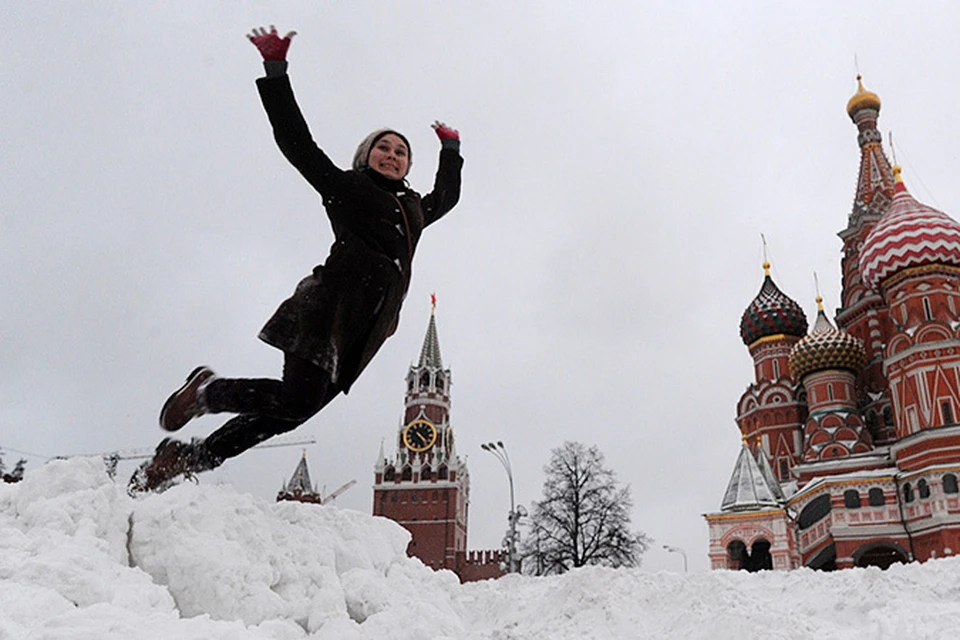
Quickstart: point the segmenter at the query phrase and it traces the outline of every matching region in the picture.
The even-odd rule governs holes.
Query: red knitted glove
[[[437,120],[432,126],[440,140],[443,141],[449,139],[459,140],[459,132],[456,130],[449,127],[445,124]]]
[[[292,37],[296,35],[296,31],[290,31],[284,38],[280,38],[275,27],[271,25],[269,33],[265,28],[254,28],[252,34],[248,35],[249,40],[257,47],[265,61],[285,61],[287,52],[291,43]]]

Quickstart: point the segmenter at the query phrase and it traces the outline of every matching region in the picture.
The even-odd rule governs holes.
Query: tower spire
[[[435,369],[442,369],[443,367],[435,319],[436,303],[436,295],[431,293],[431,315],[421,351],[418,367],[429,367]]]

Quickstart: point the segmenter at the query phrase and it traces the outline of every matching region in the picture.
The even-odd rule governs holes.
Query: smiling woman
[[[461,162],[459,132],[438,122],[432,125],[442,145],[433,191],[422,197],[406,183],[412,157],[409,141],[397,131],[383,128],[367,136],[357,149],[351,171],[340,170],[315,143],[295,99],[287,72],[286,56],[294,31],[280,39],[275,28],[254,30],[249,38],[263,56],[266,76],[256,82],[280,151],[321,196],[335,236],[328,258],[298,283],[293,295],[282,303],[260,332],[260,339],[285,353],[282,379],[224,379],[205,366],[196,368],[162,408],[159,424],[167,431],[177,431],[194,418],[211,412],[238,414],[205,439],[184,443],[168,438],[160,443],[152,460],[144,464],[130,480],[130,492],[158,489],[179,475],[206,471],[271,437],[292,430],[314,415],[341,392],[345,394],[397,326],[401,305],[410,284],[414,252],[423,230],[452,209],[459,199]]]

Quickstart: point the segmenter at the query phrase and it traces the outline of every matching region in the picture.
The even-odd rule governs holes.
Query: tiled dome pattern
[[[743,343],[748,346],[761,338],[773,335],[782,334],[800,337],[805,335],[808,327],[806,317],[800,305],[783,293],[774,283],[767,273],[760,291],[745,311],[741,319],[740,332]]]
[[[810,372],[832,369],[843,369],[858,372],[866,363],[866,352],[862,341],[847,333],[834,328],[821,309],[818,315],[817,321],[812,332],[797,343],[791,351],[788,362],[793,378],[798,381]]]

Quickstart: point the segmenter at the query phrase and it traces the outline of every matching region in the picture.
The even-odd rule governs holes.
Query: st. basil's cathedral
[[[741,318],[740,335],[753,360],[755,378],[737,403],[737,421],[743,444],[718,512],[706,514],[710,540],[709,555],[713,569],[786,570],[803,566],[825,570],[926,560],[960,553],[960,312],[960,224],[946,214],[916,200],[885,155],[877,124],[881,103],[876,93],[865,90],[858,76],[858,91],[847,103],[847,112],[857,128],[861,159],[855,198],[842,239],[840,306],[831,323],[818,297],[818,313],[811,330],[800,306],[773,282],[767,262],[762,287]]]

